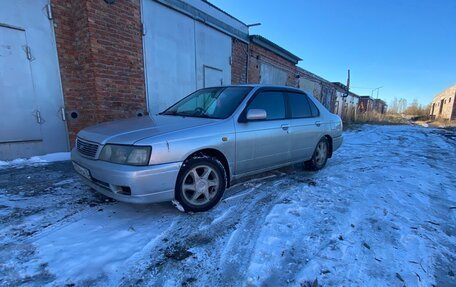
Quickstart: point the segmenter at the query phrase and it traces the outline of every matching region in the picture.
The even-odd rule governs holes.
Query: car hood
[[[133,144],[138,141],[143,139],[168,133],[186,129],[214,123],[216,119],[189,117],[159,115],[157,116],[149,116],[127,119],[108,122],[89,127],[82,130],[78,133],[78,137],[90,141],[102,144],[108,143],[127,144]]]

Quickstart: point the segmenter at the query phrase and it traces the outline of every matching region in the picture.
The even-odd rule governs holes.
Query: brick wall
[[[248,45],[236,39],[233,39],[232,46],[232,55],[231,74],[232,84],[247,84],[247,53]]]
[[[359,103],[359,110],[361,113],[368,112],[372,112],[373,110],[373,100],[372,100],[368,98],[360,98]]]
[[[282,69],[288,73],[287,86],[298,87],[298,78],[296,78],[297,72],[297,68],[294,63],[287,60],[264,48],[253,43],[249,44],[249,56],[248,79],[248,83],[260,83],[260,68],[261,62],[265,62],[275,66],[278,68]]]
[[[117,1],[111,6],[100,0],[60,1],[54,0],[52,4],[58,54],[60,66],[65,105],[67,113],[70,142],[74,142],[75,136],[80,129],[93,124],[110,120],[135,116],[140,111],[146,111],[146,98],[145,93],[142,42],[139,0],[129,0]],[[72,111],[78,112],[78,118],[74,119],[70,116]]]

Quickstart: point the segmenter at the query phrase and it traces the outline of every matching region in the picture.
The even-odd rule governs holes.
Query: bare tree
[[[404,113],[407,107],[407,100],[403,98],[401,98],[400,100],[399,98],[398,109],[398,113]]]
[[[425,116],[429,115],[430,107],[430,105],[421,105],[417,99],[414,99],[412,103],[408,106],[404,112],[404,113],[408,115],[419,116]]]
[[[390,103],[390,105],[388,107],[388,112],[393,114],[397,114],[399,109],[398,103],[398,99],[395,97]]]

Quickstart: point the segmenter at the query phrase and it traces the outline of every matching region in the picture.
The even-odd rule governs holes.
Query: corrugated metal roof
[[[298,71],[299,72],[309,75],[309,76],[314,78],[322,82],[329,83],[327,84],[332,84],[331,82],[327,80],[322,77],[315,74],[301,67],[297,67]]]
[[[301,58],[297,56],[285,49],[271,41],[262,36],[258,35],[251,35],[250,37],[250,41],[286,59],[295,64],[302,60]]]
[[[248,29],[247,25],[206,1],[182,0],[153,0],[165,6],[190,17],[197,21],[201,22],[230,36],[238,39],[248,44],[249,38]],[[201,6],[206,6],[214,9],[212,12]],[[221,14],[222,13],[226,15],[227,19],[222,19]],[[234,20],[234,23],[228,23],[233,20]],[[236,23],[240,25],[232,25]],[[217,16],[217,11],[220,14]]]
[[[200,0],[206,3],[216,9],[228,16],[237,21],[247,26],[248,25],[244,22],[235,17],[222,9],[215,5],[210,2],[211,1],[205,0]]]

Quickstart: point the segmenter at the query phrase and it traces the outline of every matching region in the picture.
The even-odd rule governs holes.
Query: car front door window
[[[290,138],[288,132],[288,127],[289,121],[286,117],[286,110],[285,93],[278,91],[263,91],[256,95],[248,105],[245,111],[245,113],[250,109],[261,109],[266,111],[266,120],[242,120],[236,124],[236,173],[241,174],[266,169],[288,163],[290,156]]]
[[[248,109],[262,109],[266,111],[267,115],[266,120],[276,120],[285,118],[285,105],[283,93],[279,92],[272,91],[270,92],[263,92],[257,95],[252,101],[249,105]]]

